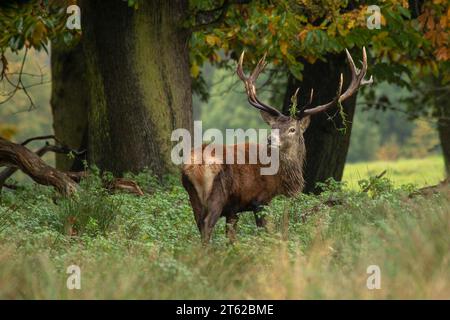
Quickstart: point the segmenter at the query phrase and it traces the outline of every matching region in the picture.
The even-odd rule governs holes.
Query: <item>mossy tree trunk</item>
[[[53,118],[53,126],[55,135],[60,141],[74,149],[83,150],[87,150],[88,119],[87,115],[89,99],[85,76],[85,68],[84,57],[81,44],[79,43],[75,46],[70,48],[60,45],[52,45],[51,58],[52,88],[51,99],[51,103]],[[78,158],[74,159],[70,158],[65,154],[56,154],[56,167],[61,170],[66,171],[79,171],[83,169],[82,159]]]
[[[447,177],[450,177],[450,102],[448,94],[444,94],[439,97],[438,101],[435,101],[437,107],[440,111],[440,117],[438,120],[438,130],[445,167]]]
[[[442,150],[444,159],[445,166],[447,177],[450,177],[450,122],[449,118],[445,118],[447,119],[440,119],[438,124],[438,128],[441,145]]]
[[[135,172],[148,167],[161,176],[174,168],[170,158],[171,144],[170,138],[172,130],[178,128],[191,129],[192,123],[191,82],[189,72],[188,47],[189,31],[181,27],[187,13],[188,1],[177,0],[171,1],[141,1],[137,10],[129,7],[126,1],[118,0],[111,1],[85,0],[80,2],[82,25],[83,48],[86,65],[86,83],[89,89],[89,110],[88,115],[89,129],[88,140],[89,160],[104,170],[110,171],[117,175],[130,171]]]
[[[342,178],[347,154],[350,142],[350,138],[356,103],[356,94],[342,103],[346,116],[345,124],[338,113],[339,109],[335,107],[326,114],[324,113],[313,116],[311,123],[304,136],[306,145],[306,161],[304,169],[305,184],[304,193],[319,192],[316,187],[317,182],[323,182],[331,177],[340,182]],[[313,64],[304,61],[303,81],[300,81],[290,74],[284,101],[284,111],[287,115],[292,96],[297,88],[300,88],[297,105],[302,106],[308,103],[311,88],[314,88],[314,94],[313,105],[318,105],[331,101],[336,94],[340,73],[344,75],[344,91],[352,78],[344,55],[334,55],[328,57],[326,62],[318,61]]]

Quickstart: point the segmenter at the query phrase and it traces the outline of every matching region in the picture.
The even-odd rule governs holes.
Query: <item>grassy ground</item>
[[[401,159],[397,161],[379,161],[347,164],[344,173],[344,180],[348,182],[348,186],[353,189],[357,189],[359,180],[366,178],[369,176],[375,176],[387,169],[387,172],[385,176],[388,178],[397,186],[404,184],[412,184],[419,186],[431,185],[436,184],[444,179],[444,164],[442,156],[437,155],[421,159]]]
[[[224,234],[224,221],[220,221],[210,246],[206,248],[201,247],[186,193],[176,181],[162,186],[149,176],[143,174],[135,178],[150,194],[143,197],[122,194],[110,195],[101,189],[99,179],[94,176],[82,184],[83,189],[74,199],[61,199],[49,188],[32,186],[17,193],[3,193],[0,205],[0,298],[28,298],[69,299],[73,298],[178,299],[233,299],[388,298],[450,298],[450,192],[446,191],[427,198],[422,197],[408,198],[411,188],[395,188],[385,179],[372,180],[370,191],[365,193],[343,188],[338,183],[331,183],[320,197],[302,195],[295,199],[276,198],[265,211],[269,221],[268,232],[256,228],[251,214],[243,214],[239,225],[238,242],[232,246],[228,244]],[[68,290],[66,268],[73,263],[81,268],[81,290]],[[369,265],[377,265],[381,272],[381,290],[369,290],[366,285]],[[329,208],[319,204],[330,197],[343,200],[343,204]],[[76,236],[67,236],[70,226],[67,221],[75,219]]]

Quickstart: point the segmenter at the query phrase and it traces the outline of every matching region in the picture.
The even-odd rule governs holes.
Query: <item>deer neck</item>
[[[302,191],[304,186],[303,169],[304,158],[299,152],[295,155],[280,154],[280,170],[279,168],[280,186],[281,188],[280,193],[289,196],[293,196],[297,194]]]

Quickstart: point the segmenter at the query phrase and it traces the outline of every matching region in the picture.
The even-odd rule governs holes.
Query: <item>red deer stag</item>
[[[275,175],[262,175],[260,169],[265,166],[258,161],[254,164],[228,164],[218,159],[212,159],[217,161],[210,161],[214,154],[210,155],[209,159],[201,158],[201,162],[197,164],[193,161],[182,168],[182,182],[184,187],[188,192],[197,225],[204,243],[209,243],[214,226],[222,215],[226,218],[226,232],[231,242],[235,240],[236,225],[238,221],[238,213],[245,211],[254,211],[257,227],[265,227],[265,219],[257,214],[274,196],[281,194],[291,196],[302,191],[304,184],[302,169],[306,151],[303,135],[310,122],[310,116],[325,111],[353,95],[361,85],[372,83],[372,77],[368,80],[364,80],[367,70],[367,54],[363,47],[363,58],[361,70],[357,69],[351,56],[346,49],[348,62],[351,70],[352,80],[346,91],[342,94],[343,76],[341,75],[336,97],[331,101],[325,104],[310,108],[304,107],[299,109],[294,117],[284,115],[276,109],[260,101],[256,93],[255,83],[260,73],[266,65],[265,56],[259,61],[256,67],[249,77],[245,77],[242,66],[244,57],[243,51],[237,66],[237,74],[244,83],[250,105],[260,110],[261,116],[273,131],[278,131],[278,135],[271,134],[266,147],[260,144],[256,145],[258,149],[265,147],[267,151],[277,148],[279,155],[279,169]],[[222,159],[231,151],[236,151],[238,145],[219,146],[223,152]],[[207,145],[203,144],[201,149],[191,149],[191,160],[202,154]],[[250,143],[244,144],[245,159],[249,158]]]

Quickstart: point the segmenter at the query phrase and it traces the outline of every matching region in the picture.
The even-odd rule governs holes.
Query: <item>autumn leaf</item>
[[[317,58],[318,57],[312,56],[306,56],[305,59],[309,62],[307,63],[314,64],[316,62]]]
[[[200,68],[197,63],[194,62],[191,67],[190,69],[190,73],[193,78],[197,78],[199,76],[200,72]]]
[[[5,139],[9,140],[15,135],[17,131],[16,128],[15,128],[11,126],[5,126],[1,127],[0,125],[0,137],[2,137]]]
[[[221,40],[220,38],[214,35],[206,35],[205,40],[208,45],[212,46],[216,45],[220,46]]]
[[[308,33],[308,30],[305,29],[301,31],[298,35],[299,40],[303,41]]]
[[[287,54],[288,47],[288,43],[285,41],[280,41],[280,50],[282,54],[286,56]]]
[[[32,45],[36,46],[37,45],[46,37],[47,31],[47,30],[44,24],[40,21],[39,20],[36,24],[36,25],[31,38]]]
[[[447,61],[449,59],[450,51],[447,47],[441,47],[435,51],[436,59],[439,61]]]
[[[272,35],[275,35],[276,34],[276,30],[272,22],[270,22],[268,26],[268,28]]]

